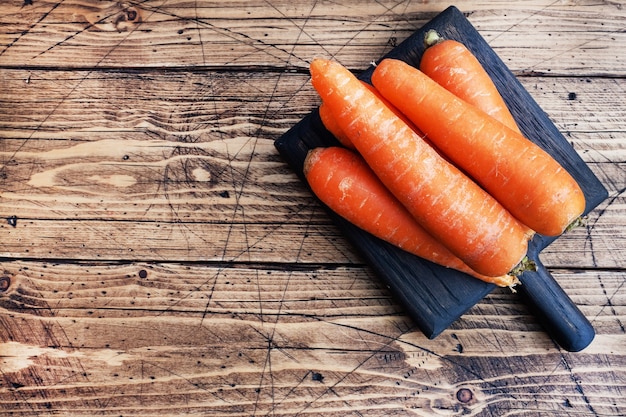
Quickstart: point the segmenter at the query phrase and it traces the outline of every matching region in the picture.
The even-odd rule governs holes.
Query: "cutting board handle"
[[[519,278],[522,283],[518,288],[521,294],[526,297],[530,307],[534,310],[548,334],[563,348],[571,352],[578,352],[585,348],[591,343],[595,336],[594,328],[584,315],[555,280],[536,255],[529,257],[537,264],[537,271],[525,271]]]

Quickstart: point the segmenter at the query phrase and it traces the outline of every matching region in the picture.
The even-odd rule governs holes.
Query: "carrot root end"
[[[515,288],[517,285],[521,285],[521,281],[515,276],[514,275],[514,280],[511,284],[507,286],[512,293],[517,293],[517,289]]]

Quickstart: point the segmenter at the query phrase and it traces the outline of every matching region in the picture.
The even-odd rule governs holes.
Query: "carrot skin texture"
[[[327,105],[322,102],[319,108],[319,112],[322,122],[328,131],[332,133],[339,142],[348,149],[356,149],[349,138],[341,129]],[[366,87],[375,94],[399,117],[421,136],[423,137],[423,135],[412,122],[405,117],[399,110],[394,107],[383,97],[375,89],[371,84],[361,81],[365,87]]]
[[[329,109],[327,105],[322,102],[318,109],[321,121],[324,126],[341,144],[347,148],[351,149],[355,149],[349,138],[347,137],[338,125]]]
[[[312,84],[323,100],[330,108],[342,130],[348,135],[358,151],[387,188],[392,192],[425,229],[471,268],[481,274],[491,276],[504,276],[525,256],[528,245],[525,227],[515,219],[485,191],[445,160],[404,122],[383,104],[379,98],[365,87],[345,68],[334,61],[315,59],[311,64]]]
[[[385,187],[363,159],[355,152],[342,147],[313,148],[307,155],[304,165],[304,173],[308,183],[316,196],[333,211],[351,223],[375,236],[419,257],[446,267],[461,271],[481,280],[504,287],[515,285],[518,279],[511,275],[496,277],[485,276],[477,273],[464,263],[424,229],[411,215],[407,210]]]
[[[403,113],[387,100],[377,91],[373,85],[363,82],[362,82],[364,86],[368,88],[372,92],[397,116],[408,125],[421,137],[425,140],[424,135]]]
[[[538,233],[549,236],[561,235],[568,225],[584,212],[585,198],[581,188],[566,170],[544,150],[523,136],[452,94],[417,69],[399,60],[388,59],[381,62],[372,75],[373,83],[382,94],[405,114],[426,134],[429,139],[461,169],[467,173],[523,223]]]
[[[428,47],[423,54],[420,63],[420,70],[436,82],[458,97],[475,106],[514,130],[521,133],[517,124],[500,93],[490,77],[476,57],[460,42],[450,39],[437,41],[434,45]]]

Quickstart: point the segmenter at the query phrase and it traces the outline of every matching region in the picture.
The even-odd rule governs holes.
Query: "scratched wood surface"
[[[552,342],[521,298],[507,290],[495,290],[433,341],[423,336],[274,150],[273,141],[320,103],[309,85],[307,63],[312,56],[333,57],[358,72],[448,6],[445,2],[194,1],[154,0],[117,2],[77,0],[11,0],[1,4],[0,35],[0,415],[137,416],[157,415],[414,416],[615,416],[626,415],[626,112],[624,102],[626,66],[626,4],[619,2],[563,1],[455,2],[518,77],[608,189],[609,199],[589,215],[586,223],[544,250],[542,260],[596,328],[596,340],[581,353],[567,353]]]

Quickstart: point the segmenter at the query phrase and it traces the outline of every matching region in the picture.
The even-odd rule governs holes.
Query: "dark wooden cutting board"
[[[494,286],[470,277],[460,272],[439,266],[398,249],[372,236],[344,220],[329,210],[329,214],[346,236],[389,287],[424,334],[430,338],[435,337],[485,296],[493,290]],[[434,28],[444,37],[461,41],[473,52],[491,76],[525,135],[548,152],[568,170],[579,183],[586,197],[586,214],[607,198],[607,191],[539,106],[461,12],[456,7],[449,7],[382,58],[397,58],[417,67],[424,49],[423,38],[426,31]],[[531,241],[528,256],[538,264],[537,272],[525,272],[520,278],[522,285],[518,286],[521,295],[536,312],[549,334],[564,348],[571,351],[581,350],[593,340],[594,332],[592,326],[539,261],[539,252],[556,239],[538,235]],[[304,180],[302,169],[305,156],[309,150],[316,147],[338,145],[336,140],[323,126],[315,110],[277,140],[274,145],[293,170]],[[368,81],[373,70],[372,66],[360,74],[359,78]]]

